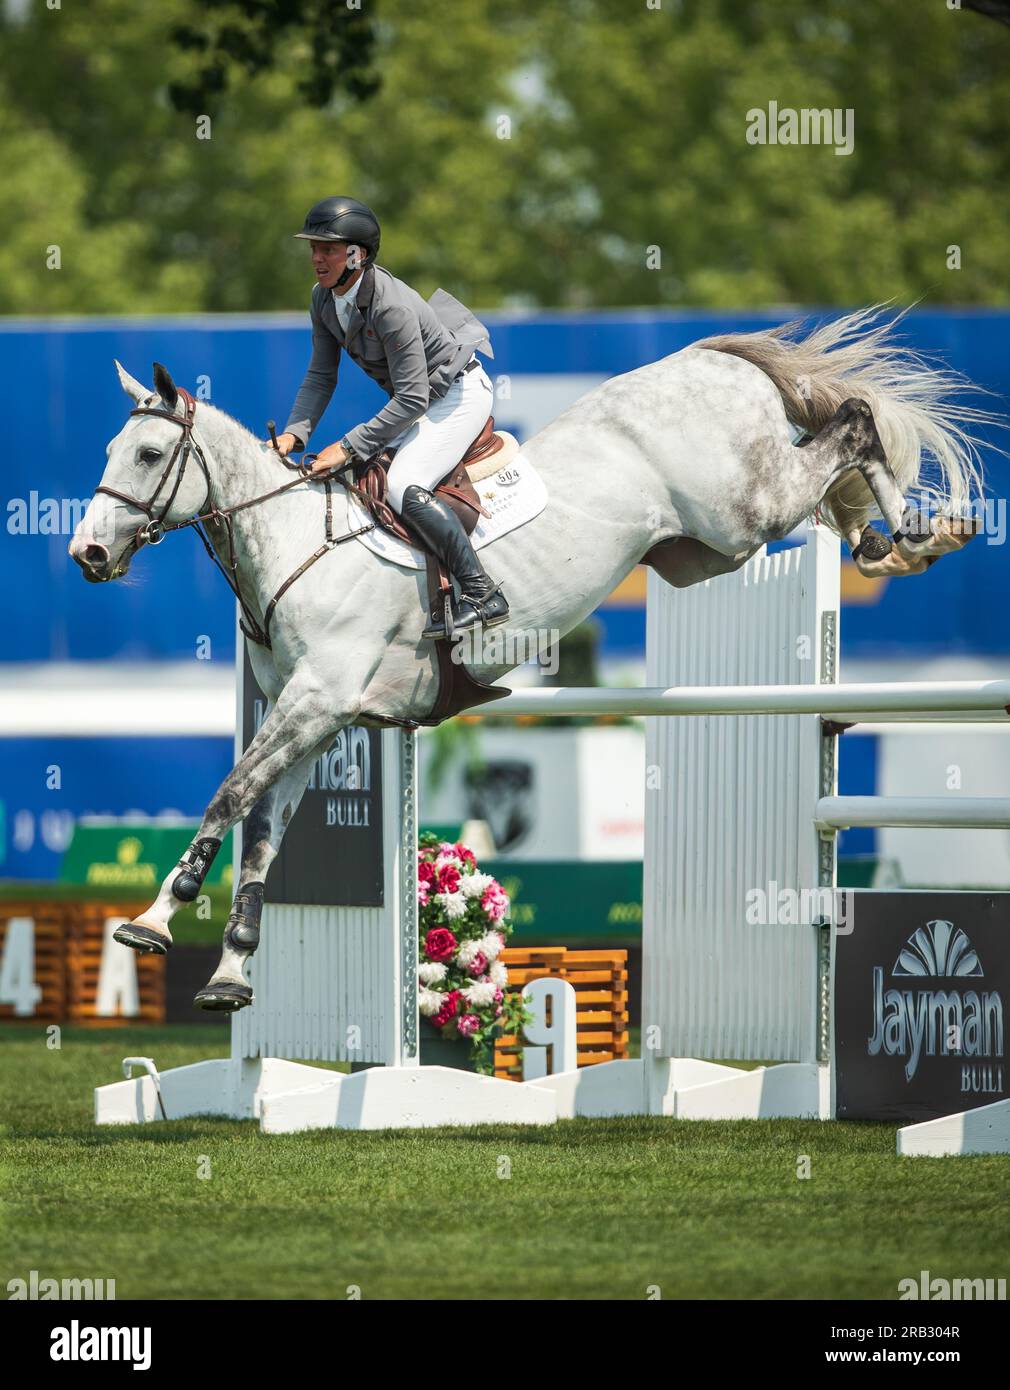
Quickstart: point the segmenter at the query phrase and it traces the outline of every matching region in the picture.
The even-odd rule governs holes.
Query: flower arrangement
[[[479,871],[475,855],[467,846],[440,841],[435,834],[421,834],[418,851],[419,1005],[423,1028],[435,1029],[441,1037],[470,1046],[476,1071],[492,1074],[494,1040],[499,1034],[519,1031],[528,1018],[519,992],[507,992],[507,971],[499,956],[512,929],[508,922],[509,898],[494,877]]]

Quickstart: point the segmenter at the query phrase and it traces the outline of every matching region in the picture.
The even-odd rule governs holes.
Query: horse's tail
[[[743,357],[767,374],[779,390],[788,418],[814,433],[824,426],[846,398],[861,398],[870,405],[892,471],[903,494],[916,489],[944,514],[965,515],[984,492],[978,438],[970,431],[982,424],[1003,423],[996,414],[951,399],[957,393],[979,389],[956,373],[894,342],[892,334],[901,314],[873,326],[888,305],[878,304],[837,318],[801,336],[802,319],[767,331],[711,337],[694,345]],[[830,488],[820,507],[826,521],[844,537],[879,515],[862,475],[851,471]]]

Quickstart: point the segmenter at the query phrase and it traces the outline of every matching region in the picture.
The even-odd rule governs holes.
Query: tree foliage
[[[476,306],[743,306],[770,303],[848,304],[888,297],[978,303],[1005,302],[1010,286],[1004,239],[1010,213],[1010,33],[989,17],[925,0],[660,0],[420,0],[363,0],[361,10],[328,0],[89,0],[88,6],[9,8],[0,30],[0,152],[7,175],[0,193],[7,231],[0,254],[0,312],[26,314],[302,308],[310,285],[304,245],[290,238],[313,201],[343,191],[373,203],[383,222],[382,262],[427,293],[441,283]],[[748,112],[779,107],[852,111],[854,145],[847,156],[826,145],[748,144]],[[47,268],[53,245],[60,248],[60,270]]]
[[[197,70],[188,80],[171,81],[167,91],[177,110],[197,114],[219,108],[227,93],[231,72],[236,69],[251,78],[272,68],[281,42],[293,36],[304,51],[302,72],[294,82],[298,96],[317,108],[326,105],[340,86],[355,100],[365,100],[377,90],[380,82],[370,68],[375,37],[373,20],[364,11],[327,0],[204,0],[199,23],[188,19],[174,26],[171,37],[177,48],[201,55]]]

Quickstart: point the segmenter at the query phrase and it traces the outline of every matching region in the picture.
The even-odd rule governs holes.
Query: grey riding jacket
[[[439,288],[426,303],[412,288],[379,266],[369,266],[361,277],[345,339],[330,290],[317,284],[313,289],[310,310],[312,326],[312,357],[285,428],[305,446],[329,403],[338,378],[339,359],[342,349],[392,397],[389,402],[370,420],[349,431],[341,442],[355,455],[365,460],[378,452],[425,413],[432,400],[442,397],[476,351],[494,357],[487,330],[463,304]]]

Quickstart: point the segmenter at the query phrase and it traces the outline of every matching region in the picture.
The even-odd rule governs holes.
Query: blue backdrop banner
[[[262,434],[268,416],[284,421],[310,354],[308,317],[300,315],[202,316],[144,320],[8,321],[0,327],[0,371],[9,388],[5,416],[9,450],[0,544],[8,583],[17,581],[17,602],[6,604],[4,643],[7,659],[24,661],[112,659],[146,661],[193,657],[197,636],[210,637],[215,657],[231,660],[234,642],[231,597],[194,537],[183,534],[140,556],[127,583],[89,587],[66,555],[72,527],[102,475],[106,445],[125,422],[128,405],[115,377],[113,358],[148,383],[154,359],[165,363],[180,382]],[[486,315],[497,356],[488,366],[496,385],[496,418],[525,439],[598,381],[655,360],[713,332],[756,329],[783,320],[782,314],[678,314],[640,311],[609,314],[508,316]],[[1005,548],[994,534],[975,541],[960,557],[936,565],[923,577],[869,588],[847,608],[843,628],[846,657],[1010,652],[1010,609],[1003,603],[979,601],[1006,588]],[[1010,313],[998,310],[915,312],[903,328],[910,347],[941,355],[950,365],[1003,398],[1010,397]],[[333,401],[312,443],[319,448],[374,412],[383,397],[354,364],[345,361]],[[605,655],[640,652],[644,632],[641,605],[604,609]],[[988,475],[997,498],[1005,494],[1003,461],[990,450]]]

